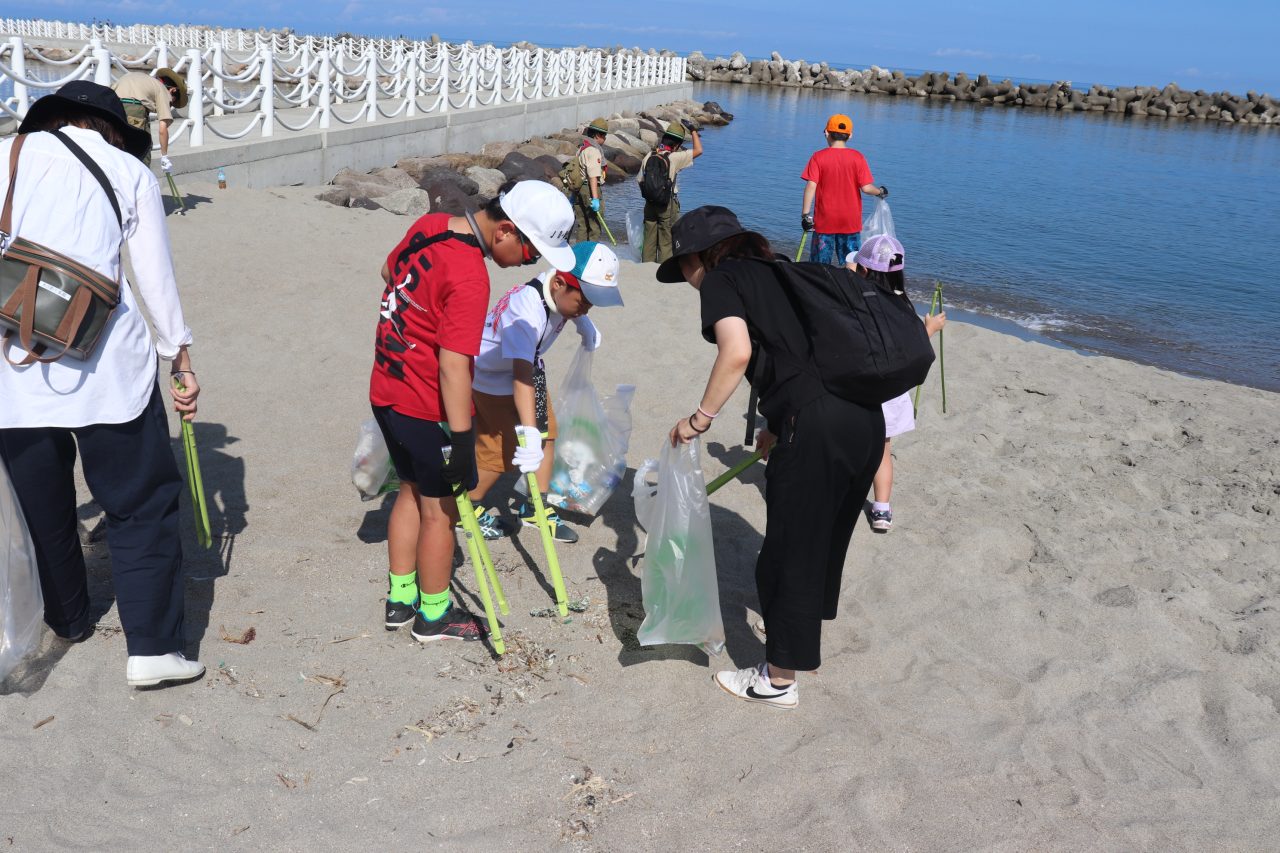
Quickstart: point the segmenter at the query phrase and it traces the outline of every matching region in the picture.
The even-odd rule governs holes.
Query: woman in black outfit
[[[789,709],[799,704],[795,673],[820,667],[821,621],[835,618],[843,566],[852,532],[881,459],[885,430],[881,407],[856,404],[827,392],[808,366],[810,341],[772,266],[776,261],[766,238],[744,229],[729,209],[707,205],[684,215],[673,228],[673,257],[659,267],[656,278],[664,282],[688,281],[700,293],[702,337],[717,345],[718,355],[699,405],[670,431],[671,443],[687,442],[708,431],[752,364],[753,343],[764,357],[762,368],[751,371],[766,425],[757,442],[766,455],[766,533],[755,572],[766,635],[766,662],[750,669],[719,672],[714,679],[721,688],[740,698]]]

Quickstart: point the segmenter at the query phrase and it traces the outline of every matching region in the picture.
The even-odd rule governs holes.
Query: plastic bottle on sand
[[[217,174],[217,183],[219,189],[226,189],[227,187],[226,177],[224,169],[220,167]]]

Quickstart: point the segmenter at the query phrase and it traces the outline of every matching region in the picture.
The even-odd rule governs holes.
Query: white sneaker
[[[188,661],[180,651],[163,655],[147,656],[129,656],[127,662],[127,684],[134,687],[153,686],[166,681],[188,681],[202,676],[205,671],[205,666],[196,661]]]
[[[785,688],[780,690],[772,685],[765,673],[765,663],[755,667],[734,671],[721,671],[714,676],[715,683],[730,694],[747,701],[758,702],[782,709],[794,709],[798,704],[798,688],[795,682]]]

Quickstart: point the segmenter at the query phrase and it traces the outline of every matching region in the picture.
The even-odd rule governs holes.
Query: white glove
[[[162,155],[160,158],[160,164],[163,172],[168,173],[172,172],[173,165],[171,159],[166,155]]]
[[[544,457],[541,432],[535,427],[531,426],[516,426],[517,437],[523,437],[524,445],[516,448],[512,462],[523,474],[535,473],[541,465]]]
[[[592,321],[586,315],[575,319],[575,324],[581,339],[583,349],[589,352],[593,352],[598,349],[602,341],[602,334]]]

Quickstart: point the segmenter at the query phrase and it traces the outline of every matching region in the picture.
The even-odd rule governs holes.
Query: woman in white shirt
[[[73,470],[78,451],[88,488],[105,511],[117,606],[128,646],[127,683],[137,687],[202,676],[205,667],[183,657],[183,586],[178,511],[182,483],[171,449],[165,407],[157,381],[157,355],[170,362],[172,407],[188,420],[194,418],[199,387],[187,350],[192,338],[180,306],[157,179],[138,159],[151,148],[150,135],[129,126],[119,99],[108,87],[77,80],[34,102],[18,131],[25,136],[13,189],[13,234],[51,248],[121,283],[119,303],[90,357],[16,366],[28,354],[10,337],[0,367],[0,455],[13,481],[35,544],[45,604],[45,621],[60,638],[75,642],[94,633],[84,561],[78,537]],[[119,218],[104,188],[62,140],[45,130],[59,130],[101,168],[114,192]],[[128,241],[137,289],[154,322],[155,343],[122,271],[120,250]],[[0,189],[11,185],[10,154],[15,138],[0,141]]]

